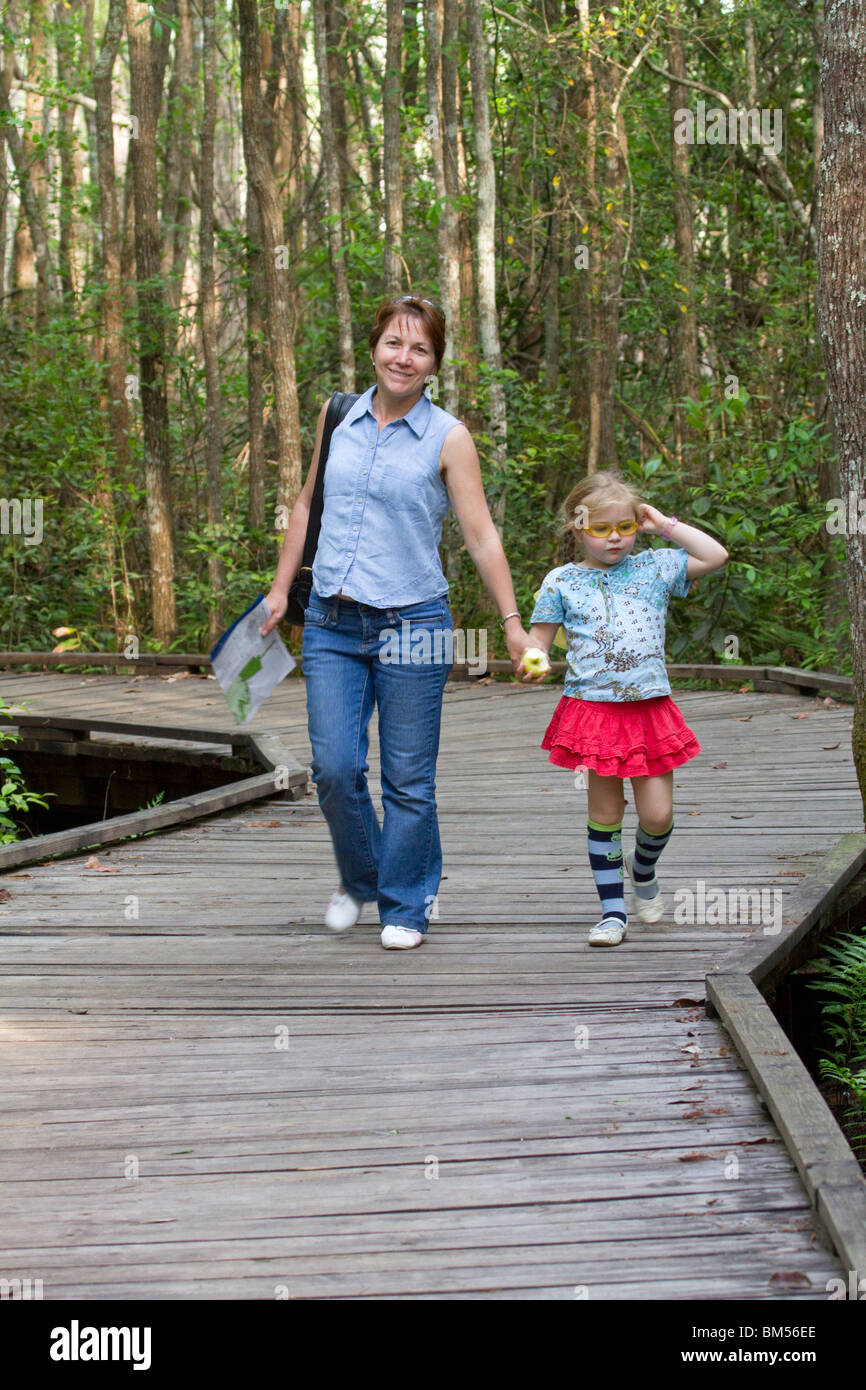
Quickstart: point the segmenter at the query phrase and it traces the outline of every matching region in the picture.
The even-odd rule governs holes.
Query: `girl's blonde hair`
[[[571,563],[576,553],[576,536],[573,523],[581,516],[620,501],[632,510],[636,520],[638,515],[638,507],[645,501],[617,469],[609,469],[586,475],[573,487],[563,503],[561,522],[558,534],[562,537],[563,563]]]

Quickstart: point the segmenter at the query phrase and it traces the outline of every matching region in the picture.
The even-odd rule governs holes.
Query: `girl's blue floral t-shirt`
[[[665,659],[665,622],[669,596],[686,596],[691,583],[685,575],[689,556],[684,549],[669,547],[633,553],[607,569],[585,568],[573,563],[553,569],[544,577],[531,622],[562,624],[566,635],[568,671],[563,692],[569,697],[591,701],[635,701],[671,694]]]

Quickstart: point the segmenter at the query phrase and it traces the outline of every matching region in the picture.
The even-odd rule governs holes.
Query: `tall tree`
[[[292,312],[291,263],[285,241],[281,204],[269,152],[261,95],[261,50],[256,0],[238,0],[237,8],[241,49],[241,69],[244,151],[248,174],[257,200],[261,226],[268,308],[268,336],[273,377],[278,447],[278,501],[283,506],[292,506],[301,487],[301,447],[294,346],[294,321]]]
[[[126,394],[126,352],[123,334],[123,317],[120,234],[115,175],[112,89],[112,75],[123,32],[124,20],[124,0],[111,0],[101,47],[93,69],[93,87],[96,103],[95,114],[103,280],[101,304],[104,374],[100,406],[106,416],[117,476],[125,480],[131,477],[130,417]],[[115,595],[116,550],[114,502],[109,469],[108,476],[100,480],[100,508],[105,524],[112,612],[117,637],[135,625],[131,588],[126,587],[126,612],[120,616]]]
[[[329,251],[337,312],[340,391],[354,392],[355,366],[350,299],[343,229],[343,204],[328,52],[328,22],[325,0],[313,0],[316,63],[318,75],[322,153],[325,177]]]
[[[385,246],[384,259],[385,293],[390,299],[399,296],[403,280],[402,242],[403,238],[403,181],[402,176],[403,148],[401,134],[402,88],[403,0],[386,0],[386,54],[383,98],[385,206]]]
[[[425,0],[426,74],[428,122],[434,178],[439,214],[437,225],[438,271],[439,291],[446,320],[446,348],[441,370],[444,408],[455,416],[459,410],[458,376],[455,361],[458,349],[460,308],[459,259],[459,225],[455,191],[449,194],[449,182],[446,176],[446,149],[444,111],[441,94],[442,74],[441,31],[438,0]]]
[[[214,0],[203,0],[202,21],[203,112],[202,117],[199,183],[200,211],[199,238],[200,277],[200,315],[206,389],[205,433],[207,466],[207,519],[212,531],[212,549],[209,559],[209,578],[213,597],[209,617],[209,639],[214,643],[223,626],[221,593],[222,583],[222,568],[213,533],[222,523],[222,478],[221,396],[216,301],[216,283],[214,245],[214,157],[216,114],[216,42]]]
[[[156,145],[157,135],[157,105],[152,62],[150,10],[146,0],[126,0],[132,115],[137,123],[137,134],[130,142],[135,214],[135,237],[141,402],[154,635],[158,642],[170,643],[176,631],[173,525],[170,483],[171,465],[168,410],[165,384],[164,299],[160,268],[160,241]]]
[[[504,390],[501,382],[502,357],[496,301],[495,248],[496,187],[488,99],[488,58],[481,11],[480,0],[467,0],[466,10],[473,102],[473,124],[477,180],[476,265],[481,346],[485,364],[491,373],[488,386],[488,410],[493,453],[496,464],[504,464],[507,445],[507,425]],[[500,486],[494,506],[494,514],[499,524],[503,523],[505,510],[505,489]]]
[[[866,818],[866,529],[862,523],[866,493],[866,390],[866,218],[866,6],[862,0],[830,0],[825,15],[824,52],[821,75],[824,104],[824,136],[821,169],[818,244],[818,320],[840,465],[841,495],[846,515],[846,564],[849,604],[852,621],[852,654],[855,705],[852,735],[852,751]]]
[[[676,399],[674,414],[674,434],[677,453],[684,466],[684,477],[697,485],[703,481],[702,457],[695,448],[698,438],[697,432],[688,424],[687,412],[680,403],[686,397],[697,399],[699,392],[699,358],[695,296],[696,286],[693,203],[690,186],[690,167],[689,146],[674,139],[676,111],[686,108],[688,91],[680,79],[686,76],[685,60],[679,10],[679,0],[675,0],[669,31],[668,50],[669,69],[673,77],[669,89],[671,117],[671,143],[674,184],[674,208],[675,242],[678,271],[677,282],[681,291],[680,314],[675,318],[672,336],[673,380]]]
[[[20,318],[25,318],[32,312],[35,288],[35,308],[39,316],[47,306],[50,278],[47,244],[47,175],[43,148],[38,136],[41,132],[44,104],[40,82],[46,58],[46,37],[48,30],[48,0],[30,0],[27,80],[24,120],[24,134],[19,136],[22,158],[16,158],[15,144],[9,140],[21,191],[21,207],[13,246],[12,281],[16,297],[15,309]],[[45,246],[36,245],[45,237]],[[21,180],[26,167],[26,180]]]

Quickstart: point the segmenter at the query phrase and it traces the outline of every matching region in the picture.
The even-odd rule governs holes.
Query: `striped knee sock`
[[[602,908],[603,917],[618,918],[625,926],[627,921],[623,882],[623,864],[621,842],[621,823],[605,827],[588,819],[588,844],[589,858]]]
[[[637,832],[633,863],[633,877],[636,896],[645,899],[651,899],[660,892],[655,875],[656,863],[671,835],[674,827],[673,818],[668,829],[660,835],[650,834],[639,822]]]

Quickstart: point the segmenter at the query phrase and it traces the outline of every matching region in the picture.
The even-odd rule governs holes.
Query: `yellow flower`
[[[512,245],[514,242],[514,237],[510,234],[506,239],[506,241],[508,245]]]
[[[638,264],[641,269],[646,270],[648,269],[648,264],[643,260],[639,258]]]
[[[552,183],[555,188],[559,186],[561,179],[559,175],[553,177]]]

